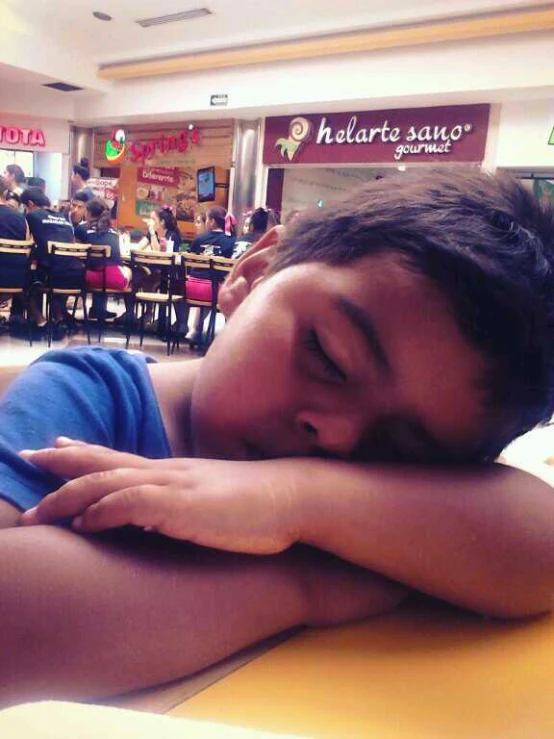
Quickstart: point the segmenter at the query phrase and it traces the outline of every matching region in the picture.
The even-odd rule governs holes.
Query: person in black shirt
[[[73,228],[64,215],[50,208],[50,201],[40,188],[27,188],[21,195],[21,200],[26,210],[26,217],[32,235],[35,241],[34,257],[37,263],[36,282],[44,282],[48,263],[48,242],[53,241],[65,243],[74,243],[74,233]],[[39,328],[46,324],[46,320],[42,314],[34,298],[31,298],[31,308],[35,322]],[[64,320],[64,301],[58,296],[54,296],[53,309],[57,321]]]
[[[232,256],[236,240],[234,232],[234,227],[230,221],[230,217],[224,208],[219,206],[213,206],[205,211],[205,216],[206,232],[195,237],[188,250],[197,254],[207,253],[216,256],[223,256],[229,258]]]
[[[75,229],[79,225],[85,226],[87,222],[86,213],[87,215],[87,203],[92,199],[87,191],[83,190],[78,190],[73,196],[70,203],[68,214],[68,219]]]
[[[169,206],[165,206],[157,211],[153,211],[148,222],[148,232],[140,241],[138,247],[141,249],[150,248],[155,251],[165,251],[168,240],[173,242],[173,251],[179,251],[182,239],[178,224],[174,214]]]
[[[29,237],[29,232],[25,217],[8,203],[8,198],[11,192],[9,189],[9,183],[2,177],[0,177],[0,238],[6,239],[25,240]]]
[[[18,241],[24,241],[30,238],[28,226],[23,215],[8,204],[9,184],[4,178],[0,176],[0,239],[8,239]],[[6,293],[2,294],[2,288],[14,287],[14,279],[15,271],[20,272],[19,260],[22,258],[18,255],[2,254],[2,267],[0,271],[0,300],[6,300],[10,295]],[[23,313],[23,301],[18,294],[12,298],[12,311],[15,307],[15,313]]]
[[[119,234],[111,226],[110,208],[106,202],[98,198],[94,198],[87,203],[86,208],[87,219],[84,225],[80,224],[75,229],[75,237],[77,241],[95,246],[110,246],[111,252],[105,267],[98,270],[88,270],[86,276],[87,287],[94,289],[103,289],[105,280],[105,289],[124,290],[130,283],[130,269],[123,266],[119,244]],[[106,310],[107,300],[105,295],[98,293],[93,293],[92,306],[89,314],[91,318],[102,318],[107,319],[115,317],[115,313]]]
[[[203,213],[206,231],[195,237],[189,248],[189,252],[215,256],[232,257],[236,241],[233,219],[222,206],[212,206]],[[210,301],[212,297],[212,285],[211,280],[205,280],[205,270],[192,270],[187,280],[187,298]],[[174,307],[177,318],[177,331],[185,335],[188,331],[188,320],[189,308],[186,303],[177,303]],[[191,344],[202,344],[203,324],[210,310],[202,307],[198,310],[198,315],[191,340]]]

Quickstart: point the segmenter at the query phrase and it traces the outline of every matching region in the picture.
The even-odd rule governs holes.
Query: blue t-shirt
[[[147,365],[149,360],[143,355],[130,354],[122,350],[107,350],[97,346],[48,352],[18,376],[0,400],[0,497],[23,510],[33,507],[47,494],[61,486],[63,480],[47,473],[19,457],[18,452],[23,449],[36,449],[52,446],[56,437],[60,435],[151,458],[169,458],[171,452]]]

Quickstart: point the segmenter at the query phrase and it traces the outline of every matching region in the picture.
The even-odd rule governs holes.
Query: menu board
[[[92,190],[95,196],[107,202],[110,208],[113,208],[117,201],[119,189],[119,182],[117,178],[111,178],[91,177],[87,182],[87,186]]]
[[[148,217],[152,212],[165,206],[171,206],[178,220],[194,222],[194,209],[196,205],[196,171],[192,168],[173,168],[145,166],[139,168],[137,174],[135,209],[136,216]]]

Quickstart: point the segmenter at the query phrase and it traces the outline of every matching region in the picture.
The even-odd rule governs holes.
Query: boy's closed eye
[[[347,376],[336,360],[331,355],[330,351],[323,346],[320,338],[315,329],[309,328],[305,333],[302,339],[302,343],[307,355],[307,361],[308,371],[316,377],[314,378],[336,383],[346,382]]]

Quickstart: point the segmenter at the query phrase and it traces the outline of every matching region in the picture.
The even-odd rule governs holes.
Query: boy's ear
[[[220,309],[227,319],[261,280],[263,280],[274,257],[275,249],[284,230],[284,226],[276,226],[264,234],[261,239],[248,250],[243,256],[239,258],[220,289],[218,299]]]

